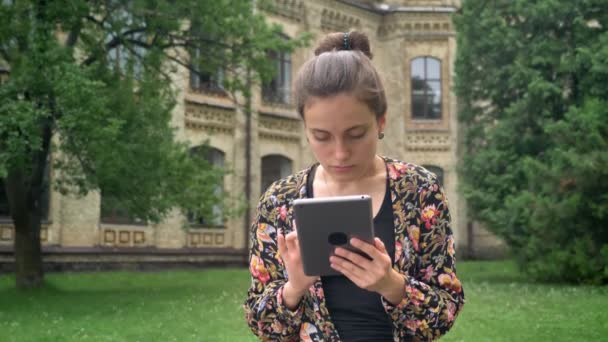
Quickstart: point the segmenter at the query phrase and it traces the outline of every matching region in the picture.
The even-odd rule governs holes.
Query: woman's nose
[[[334,153],[337,160],[347,160],[350,156],[350,149],[349,147],[344,141],[338,140],[336,144]]]

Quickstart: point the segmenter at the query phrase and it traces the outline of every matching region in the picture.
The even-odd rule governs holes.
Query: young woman
[[[250,267],[252,282],[245,305],[246,318],[251,330],[263,341],[400,341],[437,339],[451,327],[464,302],[464,293],[455,271],[455,252],[446,197],[433,174],[421,167],[377,155],[377,143],[384,135],[387,105],[384,89],[371,60],[372,56],[367,35],[354,31],[349,33],[335,33],[327,35],[315,51],[315,56],[303,65],[297,76],[294,89],[297,109],[304,121],[307,139],[318,163],[271,185],[260,200],[251,234]],[[376,237],[373,245],[354,238],[351,243],[369,255],[372,261],[338,247],[329,261],[342,276],[312,277],[304,275],[296,232],[293,225],[293,199],[304,198],[351,195],[366,194],[371,195]]]

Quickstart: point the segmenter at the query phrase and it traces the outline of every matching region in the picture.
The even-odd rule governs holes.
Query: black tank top
[[[393,341],[392,328],[392,322],[383,308],[379,294],[362,289],[357,286],[344,276],[323,276],[321,279],[328,309],[333,323],[338,331],[341,341],[348,342],[366,342]],[[391,198],[388,177],[387,178],[385,194],[380,210],[373,220],[375,235],[382,240],[394,264],[395,238]],[[313,197],[313,183],[317,165],[311,169],[307,184],[307,193],[309,197]]]

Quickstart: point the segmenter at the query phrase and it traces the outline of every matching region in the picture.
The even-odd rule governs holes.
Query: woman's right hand
[[[304,273],[303,266],[300,254],[299,243],[297,236],[297,231],[295,230],[285,235],[279,230],[278,239],[278,245],[279,253],[287,272],[288,280],[284,287],[283,294],[283,298],[287,307],[291,309],[296,308],[310,286],[314,284],[319,276],[308,276]]]

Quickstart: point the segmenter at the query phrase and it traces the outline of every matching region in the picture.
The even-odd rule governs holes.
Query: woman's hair
[[[367,105],[372,112],[379,118],[386,113],[387,107],[386,97],[383,85],[376,70],[371,63],[372,56],[368,38],[364,33],[354,31],[347,33],[338,32],[329,34],[322,40],[314,52],[316,56],[307,61],[299,70],[294,83],[294,96],[299,115],[304,118],[304,109],[311,96],[325,98],[341,94],[347,94],[352,95]]]

